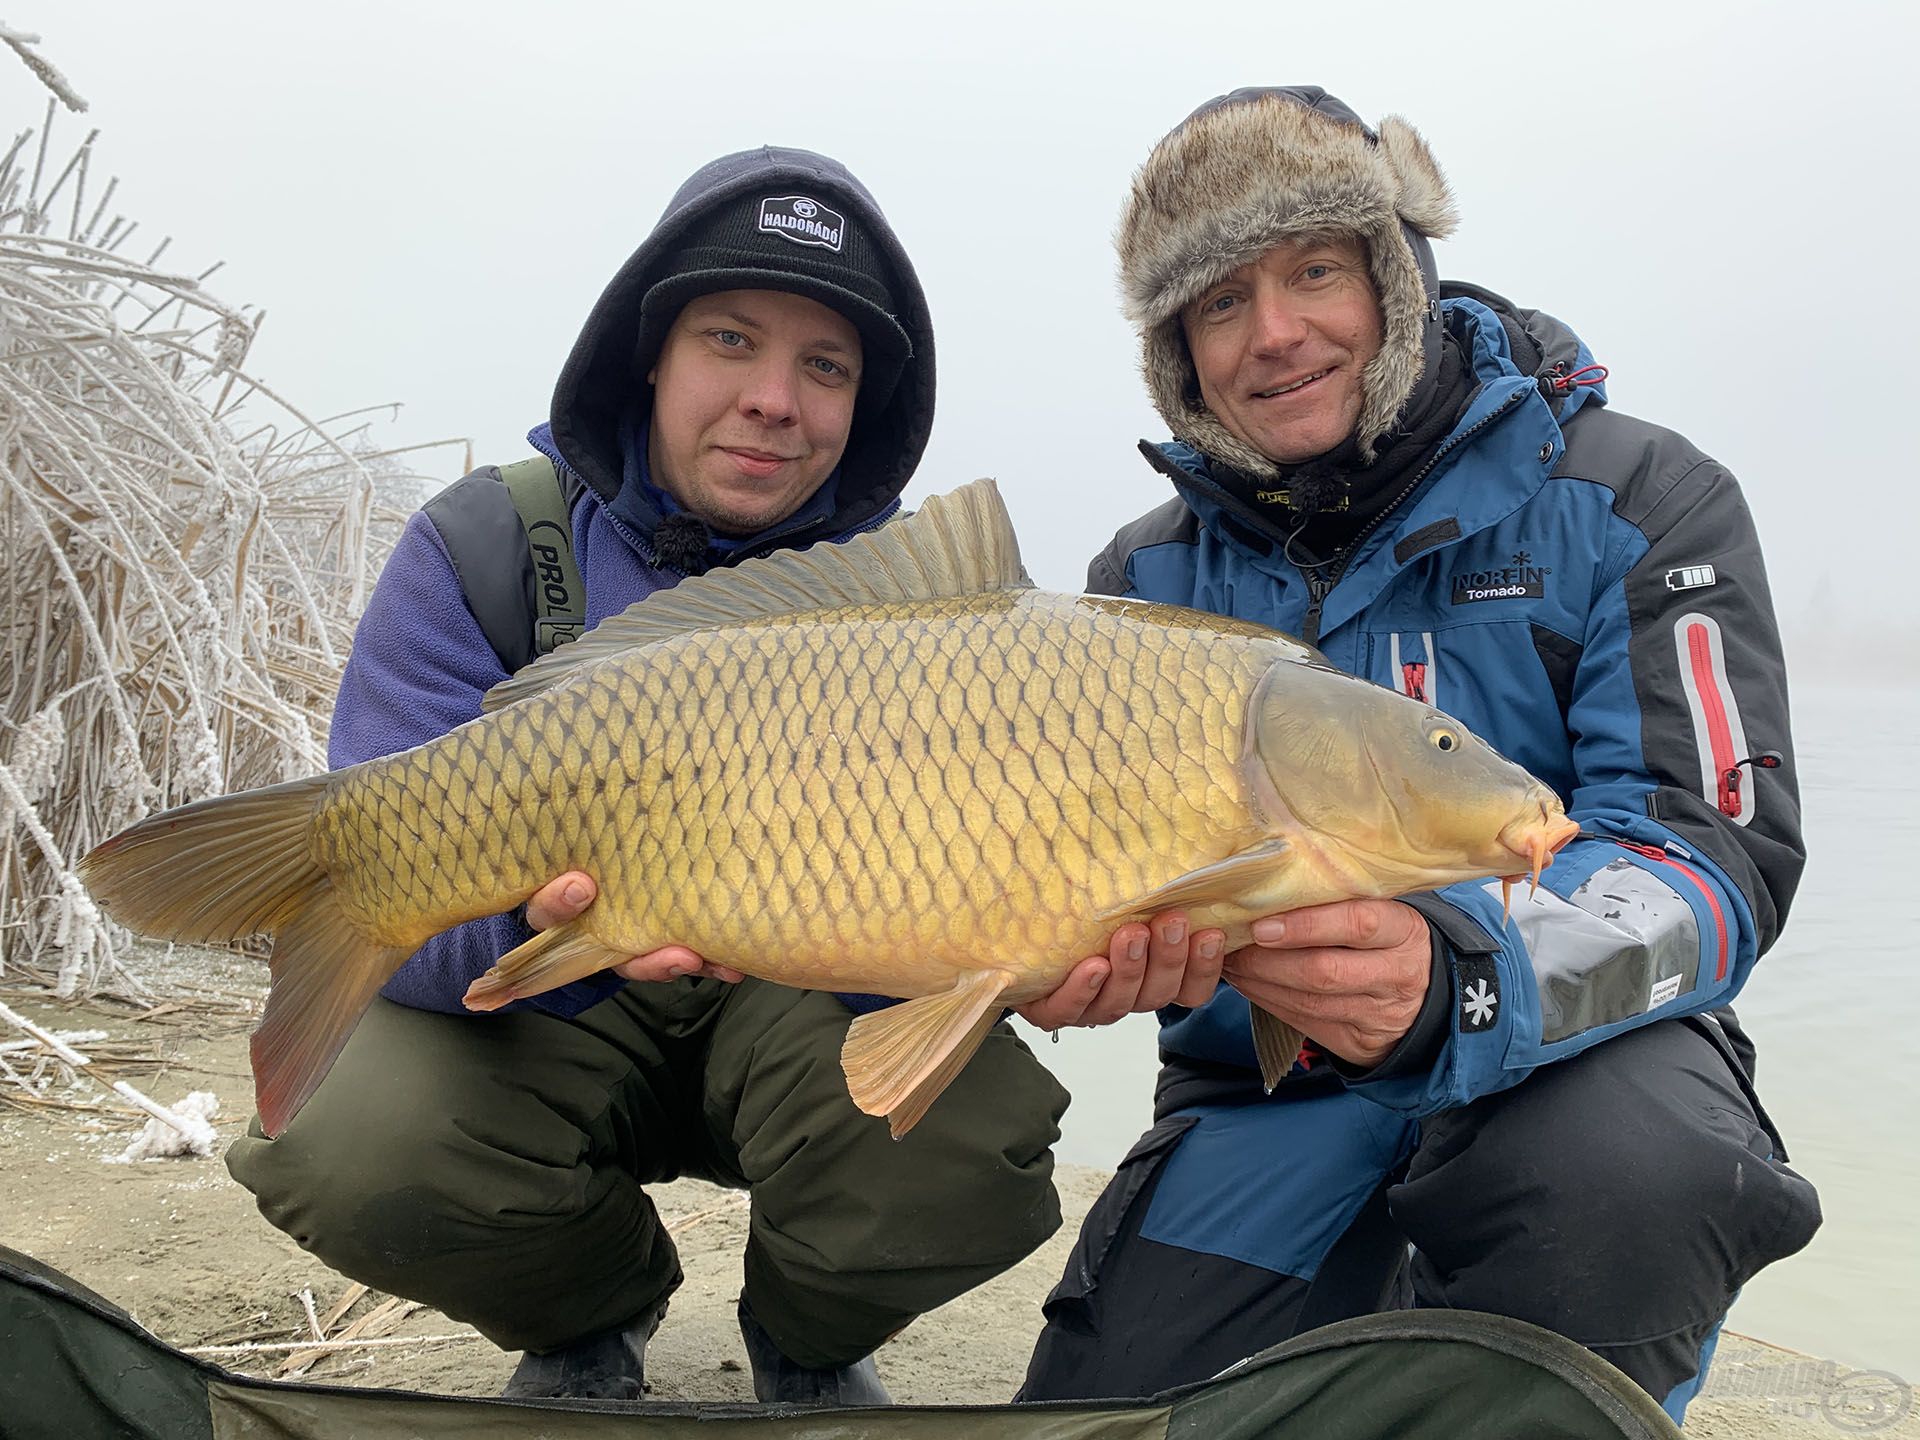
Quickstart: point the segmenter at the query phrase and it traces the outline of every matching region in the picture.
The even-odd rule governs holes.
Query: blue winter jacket
[[[1445,310],[1479,387],[1412,495],[1364,540],[1329,589],[1315,594],[1264,521],[1212,480],[1206,459],[1180,443],[1141,448],[1173,481],[1179,497],[1124,529],[1090,567],[1089,590],[1193,606],[1259,622],[1314,640],[1335,666],[1433,703],[1555,788],[1582,830],[1549,867],[1537,897],[1519,888],[1504,924],[1499,882],[1457,884],[1414,901],[1444,939],[1452,1021],[1431,1065],[1387,1065],[1349,1082],[1377,1103],[1414,1117],[1469,1102],[1629,1028],[1727,1003],[1779,930],[1803,863],[1783,664],[1756,535],[1732,476],[1676,434],[1606,410],[1604,387],[1574,382],[1593,357],[1562,324],[1536,312],[1516,313],[1490,293],[1448,286]],[[1253,1068],[1246,1000],[1225,986],[1205,1008],[1163,1012],[1162,1049],[1168,1061]],[[1779,756],[1774,769],[1746,763],[1759,751]]]
[[[930,317],[913,268],[868,191],[838,163],[806,151],[764,148],[716,160],[692,177],[597,301],[556,384],[549,424],[534,429],[528,440],[554,463],[569,493],[573,549],[586,592],[588,627],[684,577],[657,559],[652,533],[663,518],[659,499],[635,468],[632,437],[651,400],[633,353],[642,299],[670,262],[680,234],[720,205],[743,196],[820,194],[854,226],[867,226],[870,244],[892,268],[893,294],[913,351],[884,405],[857,413],[840,466],[814,503],[765,534],[710,552],[709,563],[722,564],[770,549],[842,540],[891,518],[931,433],[935,356]],[[475,604],[522,613],[530,630],[532,572],[525,533],[495,468],[487,467],[449,486],[410,518],[359,623],[333,714],[328,761],[336,769],[423,744],[480,715],[482,696],[509,673],[475,614]],[[468,983],[533,934],[518,909],[460,925],[437,936],[408,959],[382,990],[388,998],[419,1008],[459,1013]],[[569,1016],[612,993],[622,983],[610,976],[591,979],[518,1003]],[[479,535],[487,562],[460,573],[442,530],[458,525],[467,538]]]

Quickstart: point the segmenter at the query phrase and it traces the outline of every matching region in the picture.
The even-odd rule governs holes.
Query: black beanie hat
[[[910,339],[896,317],[899,307],[888,265],[861,226],[848,220],[845,206],[830,204],[825,190],[810,193],[798,188],[771,195],[746,194],[724,203],[690,227],[661,265],[661,277],[644,294],[634,356],[636,371],[643,375],[653,366],[672,322],[691,299],[716,292],[741,289],[774,290],[808,297],[836,311],[856,327],[862,338],[862,372],[856,405],[864,412],[885,407],[912,352]]]

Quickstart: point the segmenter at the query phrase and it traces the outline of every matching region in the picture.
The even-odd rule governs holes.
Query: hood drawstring
[[[1609,371],[1606,366],[1596,363],[1587,365],[1571,372],[1567,371],[1566,362],[1562,361],[1536,376],[1536,382],[1543,396],[1549,400],[1570,394],[1575,388],[1600,385],[1608,378]]]

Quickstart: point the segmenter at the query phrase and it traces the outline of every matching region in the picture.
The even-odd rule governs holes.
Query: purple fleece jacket
[[[411,516],[360,620],[334,711],[329,743],[329,764],[336,769],[423,744],[480,715],[482,696],[508,675],[468,606],[439,533],[423,511]],[[468,922],[433,938],[403,964],[382,990],[387,998],[418,1008],[465,1014],[462,998],[469,983],[533,933],[516,912]],[[584,489],[571,514],[576,559],[585,585],[589,626],[682,578],[651,563],[646,548],[624,531],[592,489]],[[618,979],[594,978],[518,1003],[570,1016],[619,989]]]
[[[360,620],[335,707],[329,741],[329,764],[336,769],[392,754],[432,740],[481,714],[482,697],[508,674],[469,608],[441,536],[424,511],[412,514]],[[415,1008],[467,1015],[462,999],[470,982],[534,933],[517,911],[468,922],[439,934],[410,956],[381,990],[387,998]],[[587,594],[587,627],[682,579],[679,572],[655,566],[650,552],[593,489],[583,487],[570,512],[576,559]],[[604,974],[508,1005],[571,1016],[614,993],[625,982]],[[866,1011],[894,1003],[887,996],[841,995],[851,1010]],[[528,439],[559,466],[566,466],[542,425]]]

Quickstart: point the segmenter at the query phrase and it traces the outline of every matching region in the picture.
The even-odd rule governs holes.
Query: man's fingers
[[[1179,987],[1169,1003],[1176,1003],[1187,1008],[1198,1008],[1209,1002],[1217,991],[1225,958],[1225,938],[1222,931],[1209,929],[1194,933],[1192,939],[1190,956],[1181,977]]]
[[[525,907],[527,922],[535,931],[543,931],[576,918],[591,904],[597,893],[596,881],[584,872],[570,871],[560,875],[529,897]]]
[[[1087,1009],[1098,995],[1111,972],[1111,962],[1106,956],[1093,956],[1081,961],[1052,993],[1015,1008],[1016,1012],[1037,1028],[1050,1031],[1080,1024]]]
[[[1273,949],[1344,947],[1359,949],[1393,949],[1407,942],[1421,918],[1416,910],[1396,900],[1360,899],[1306,907],[1254,921],[1251,929],[1255,943]]]
[[[1427,970],[1414,971],[1397,957],[1377,952],[1334,947],[1294,950],[1250,945],[1227,956],[1222,967],[1223,977],[1240,988],[1249,983],[1307,995],[1350,996],[1370,1004],[1402,998],[1416,981],[1425,982]]]
[[[1138,1011],[1157,1010],[1171,1003],[1179,993],[1192,954],[1192,939],[1187,916],[1181,912],[1170,912],[1153,918],[1148,925],[1149,939],[1146,966],[1133,1008]]]
[[[715,974],[715,978],[740,978],[739,973],[725,967],[709,966],[700,955],[685,946],[671,945],[632,958],[612,967],[616,973],[630,980],[649,982],[667,981],[699,973]]]
[[[1356,994],[1368,998],[1384,998],[1391,994],[1396,971],[1390,966],[1376,962],[1374,954],[1342,947],[1332,947],[1301,950],[1279,950],[1252,947],[1229,958],[1224,968],[1232,975],[1257,974],[1278,985],[1312,994]]]
[[[1120,927],[1111,938],[1107,957],[1112,971],[1078,1023],[1095,1026],[1109,1024],[1133,1012],[1136,1008],[1142,982],[1146,974],[1151,937],[1148,927],[1137,922]]]

